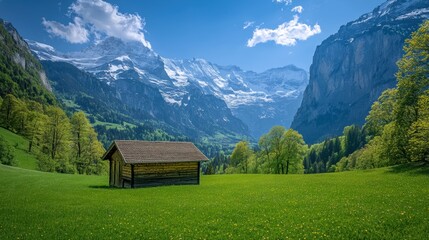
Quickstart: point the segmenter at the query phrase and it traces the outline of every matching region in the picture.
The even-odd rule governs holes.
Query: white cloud
[[[64,25],[60,23],[53,21],[48,21],[43,18],[42,23],[50,34],[60,37],[66,40],[71,43],[84,43],[89,41],[89,33],[87,29],[82,25],[82,21],[79,17],[75,17],[73,22],[68,23],[68,25]]]
[[[301,12],[304,10],[302,6],[297,6],[293,8],[292,7],[291,12],[303,13]]]
[[[243,28],[244,29],[246,29],[254,25],[254,22],[252,21],[246,21],[245,23],[244,21]]]
[[[313,27],[309,25],[299,22],[299,18],[296,14],[292,20],[284,23],[280,25],[275,29],[270,29],[266,28],[260,29],[255,29],[253,33],[253,37],[247,41],[247,47],[253,47],[260,43],[264,43],[269,41],[273,41],[277,44],[287,46],[294,46],[298,40],[306,40],[310,37],[317,34],[321,33],[321,28],[317,23]]]
[[[280,3],[285,3],[283,4],[288,5],[292,4],[292,0],[273,0],[273,2]]]
[[[137,14],[128,14],[119,12],[118,7],[106,2],[102,0],[77,0],[69,7],[71,15],[76,15],[81,21],[80,27],[86,27],[93,34],[97,37],[101,35],[116,37],[126,41],[138,41],[150,48],[150,43],[145,38],[143,30],[145,24],[143,19]],[[52,27],[49,28],[44,24],[48,31],[65,33],[61,27],[65,25],[51,21],[44,21],[49,22]],[[66,38],[65,34],[60,35],[56,34],[57,35]],[[69,26],[75,24],[69,22]],[[86,40],[88,42],[88,35]]]

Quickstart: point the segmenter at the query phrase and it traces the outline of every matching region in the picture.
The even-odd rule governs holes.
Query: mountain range
[[[62,53],[55,50],[52,46],[28,40],[31,49],[42,61],[61,62],[66,62],[92,75],[114,89],[119,100],[128,106],[147,113],[148,117],[160,120],[184,131],[186,135],[193,137],[216,134],[216,132],[231,133],[257,138],[268,130],[274,125],[281,125],[289,127],[302,99],[302,94],[308,82],[308,76],[307,72],[292,65],[281,68],[270,69],[262,73],[257,73],[250,71],[244,71],[236,66],[220,66],[209,62],[203,59],[179,60],[164,58],[142,44],[137,42],[125,42],[117,38],[110,37],[80,52]],[[47,75],[51,80],[56,78],[49,76],[49,70]]]

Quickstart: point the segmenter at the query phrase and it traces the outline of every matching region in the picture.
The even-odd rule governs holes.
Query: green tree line
[[[310,149],[305,157],[304,161],[305,173],[316,173],[333,172],[337,170],[337,165],[343,158],[347,157],[353,153],[357,150],[362,148],[366,144],[367,140],[367,135],[366,130],[356,125],[352,125],[344,128],[343,135],[323,141],[322,143],[312,145]]]
[[[67,173],[92,174],[102,174],[106,172],[106,164],[100,159],[105,150],[102,145],[97,139],[97,135],[83,112],[76,112],[69,118],[63,110],[57,106],[49,105],[43,105],[35,101],[18,99],[13,94],[9,94],[0,100],[0,126],[25,137],[29,139],[28,151],[36,155],[38,160],[38,168],[43,171]]]
[[[304,173],[303,160],[308,148],[304,141],[302,136],[296,131],[292,129],[287,130],[281,126],[274,126],[269,132],[260,138],[257,146],[253,149],[247,141],[241,141],[237,143],[230,157],[229,163],[224,171],[226,173],[258,173],[277,174]]]

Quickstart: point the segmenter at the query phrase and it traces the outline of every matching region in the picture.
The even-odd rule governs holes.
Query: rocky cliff
[[[28,45],[21,37],[18,32],[11,23],[5,21],[0,18],[0,96],[3,96],[7,94],[12,94],[18,97],[28,98],[36,101],[50,104],[55,102],[55,98],[51,92],[51,87],[40,63],[33,55]]]
[[[356,20],[341,27],[339,31],[324,41],[317,47],[310,70],[310,81],[304,93],[303,101],[295,117],[291,127],[299,131],[304,137],[307,143],[314,143],[332,136],[340,135],[345,126],[353,124],[363,124],[372,104],[379,96],[383,90],[396,86],[395,74],[397,70],[396,63],[403,54],[404,41],[415,31],[424,20],[429,18],[429,2],[425,0],[390,0]]]

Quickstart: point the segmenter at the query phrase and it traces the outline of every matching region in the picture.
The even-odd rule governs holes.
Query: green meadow
[[[202,176],[201,185],[179,186],[172,186],[138,189],[116,189],[108,188],[108,176],[90,176],[47,173],[0,165],[0,239],[288,239],[426,239],[429,234],[429,167],[425,166],[414,167],[410,165],[385,168],[375,170],[313,175],[224,175]]]
[[[138,189],[114,189],[108,187],[108,176],[91,176],[36,172],[36,161],[33,155],[27,153],[28,140],[0,127],[0,133],[12,148],[19,167],[0,166],[0,239],[272,239],[426,239],[429,233],[429,165],[404,165],[374,170],[312,175],[224,175],[202,176],[200,186],[172,186]]]
[[[17,163],[17,166],[21,168],[29,169],[33,169],[33,170],[37,168],[36,159],[34,155],[29,153],[28,154],[28,149],[29,143],[27,139],[10,131],[0,127],[0,136],[3,137],[9,146],[13,147],[13,154]]]

